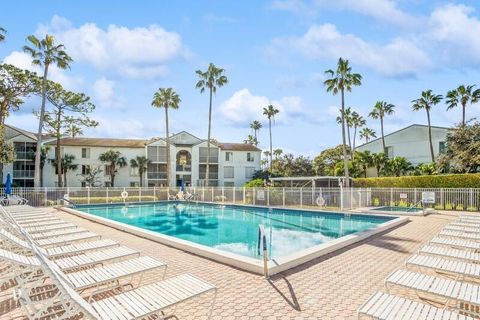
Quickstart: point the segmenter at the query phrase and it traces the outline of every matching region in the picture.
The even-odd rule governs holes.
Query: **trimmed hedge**
[[[400,188],[480,188],[480,174],[448,174],[446,175],[437,175],[415,176],[387,177],[365,178],[358,178],[354,179],[354,187]]]

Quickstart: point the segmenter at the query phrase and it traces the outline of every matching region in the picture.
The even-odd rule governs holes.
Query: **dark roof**
[[[36,141],[37,139],[37,135],[33,133],[19,128],[14,126],[5,124],[5,127],[8,127],[13,130],[19,133],[20,134],[25,136],[31,138],[31,139]]]
[[[62,146],[78,146],[101,147],[120,147],[139,148],[143,148],[148,141],[149,140],[131,139],[121,139],[99,138],[79,138],[62,138],[60,141]],[[55,145],[56,141],[51,141],[46,144]]]
[[[260,149],[253,145],[244,143],[218,143],[218,147],[223,150],[234,151],[261,151]]]
[[[413,127],[427,127],[428,129],[428,125],[417,124],[413,124],[408,126],[390,133],[384,136],[385,138],[389,136],[405,130],[409,129]],[[372,143],[376,141],[381,140],[381,136],[380,136],[368,142],[355,147],[355,149]],[[435,128],[440,129],[449,130],[452,128],[447,127],[435,126],[431,126],[431,128]]]

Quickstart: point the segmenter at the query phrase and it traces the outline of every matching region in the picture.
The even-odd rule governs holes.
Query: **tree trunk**
[[[380,177],[380,168],[381,167],[377,166],[376,165],[377,177]]]
[[[350,157],[353,161],[352,156],[352,143],[350,133],[350,127],[347,122],[346,125],[347,133],[349,148],[349,150]]]
[[[466,106],[464,103],[462,106],[462,125],[465,126],[466,118]]]
[[[167,168],[166,166],[167,174],[167,187],[170,187],[170,149],[169,130],[168,110],[168,105],[164,105],[165,113],[166,134],[166,138],[167,150],[166,157],[167,155]]]
[[[432,162],[435,162],[435,158],[432,139],[431,127],[430,114],[428,108],[427,110],[428,128],[429,138],[430,150]]]
[[[349,180],[348,163],[346,146],[345,127],[345,120],[344,113],[345,109],[344,102],[344,90],[342,87],[341,92],[341,106],[342,110],[341,114],[342,126],[342,146],[344,166],[344,174],[346,178],[346,182],[345,186],[349,188]]]
[[[64,173],[63,171],[63,187],[67,187],[67,172],[66,168]]]
[[[110,182],[111,187],[114,187],[115,175],[115,164],[113,163],[111,163],[110,168],[111,172],[110,174],[111,180],[111,184]]]
[[[49,65],[47,62],[45,65],[43,77],[42,82],[42,94],[39,123],[37,135],[37,141],[35,157],[34,176],[34,187],[40,187],[40,168],[41,156],[42,136],[43,124],[45,112],[46,96],[46,92],[47,78]]]
[[[56,165],[58,176],[57,174],[57,179],[58,187],[62,187],[62,164],[61,157],[61,146],[60,141],[61,137],[60,132],[60,126],[61,110],[59,110],[57,116],[57,120],[56,141]]]
[[[205,182],[205,187],[209,187],[209,179],[210,153],[210,149],[211,129],[211,121],[212,101],[212,88],[213,87],[209,86],[209,105],[208,124],[207,145],[207,154]]]
[[[383,117],[380,117],[381,125],[381,132],[382,142],[383,150],[384,154],[388,157],[388,155],[385,142],[384,134],[384,130]]]
[[[270,149],[270,173],[271,173],[273,161],[273,153],[272,136],[271,119],[270,117],[269,119],[269,131]]]
[[[143,171],[140,171],[139,169],[139,175],[140,181],[139,185],[140,183],[140,187],[143,187]]]
[[[353,142],[351,151],[352,161],[353,162],[355,158],[355,142],[356,138],[357,128],[355,125],[354,127]]]

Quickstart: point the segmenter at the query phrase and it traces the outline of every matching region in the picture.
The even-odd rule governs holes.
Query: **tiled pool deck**
[[[51,209],[59,217],[100,234],[105,238],[110,238],[124,245],[140,250],[143,254],[156,257],[168,263],[167,277],[183,273],[191,273],[218,286],[218,294],[212,319],[356,319],[356,310],[374,291],[383,289],[383,280],[393,270],[403,267],[405,259],[436,234],[448,222],[459,214],[447,213],[422,217],[412,217],[410,222],[399,227],[308,263],[273,277],[268,281],[261,277],[148,240],[59,211]],[[206,296],[178,306],[172,319],[206,319],[210,296]],[[155,279],[146,279],[147,282]]]

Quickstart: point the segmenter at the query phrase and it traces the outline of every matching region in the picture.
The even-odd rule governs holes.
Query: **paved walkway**
[[[124,245],[140,250],[143,254],[156,257],[168,263],[167,277],[188,272],[214,284],[218,287],[218,295],[212,319],[355,319],[357,309],[373,292],[383,288],[383,280],[392,271],[403,266],[406,258],[417,250],[421,244],[433,237],[453,216],[448,214],[432,215],[425,217],[413,217],[409,223],[387,232],[318,259],[274,277],[268,281],[257,275],[252,274],[148,240],[62,212],[51,209],[55,214],[64,219],[119,242]],[[206,319],[209,300],[206,296],[178,306],[175,312],[178,319]],[[146,279],[151,282],[156,279]]]

